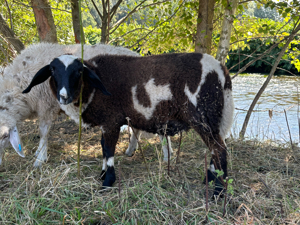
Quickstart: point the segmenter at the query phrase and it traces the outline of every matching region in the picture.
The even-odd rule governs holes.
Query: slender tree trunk
[[[105,44],[106,42],[107,33],[108,21],[108,14],[106,9],[106,5],[104,1],[104,0],[102,2],[103,14],[101,26],[101,43]]]
[[[223,64],[225,64],[226,58],[228,54],[230,44],[230,40],[232,27],[233,21],[233,17],[235,14],[238,2],[238,0],[228,0],[228,5],[225,9],[224,17],[222,25],[222,29],[220,39],[216,56],[216,59],[222,63]]]
[[[20,39],[16,37],[15,33],[11,30],[4,19],[0,13],[0,32],[7,41],[13,46],[15,50],[19,53],[25,48],[24,44],[20,41]]]
[[[71,0],[72,14],[73,28],[75,39],[75,43],[81,43],[81,29],[80,24],[79,11],[79,7],[78,0]],[[83,35],[83,41],[85,44],[85,40]]]
[[[212,37],[213,26],[214,8],[215,4],[215,0],[199,0],[198,18],[197,21],[197,31],[195,39],[195,52],[212,54],[211,53]]]
[[[243,138],[245,138],[244,137],[249,120],[252,112],[258,100],[263,92],[267,86],[269,82],[274,74],[279,63],[281,59],[284,54],[290,43],[294,38],[299,31],[300,29],[300,22],[295,29],[293,31],[287,40],[285,44],[281,50],[271,70],[271,71],[266,80],[256,95],[248,111],[244,121],[243,126],[240,132],[240,137]]]
[[[57,41],[57,36],[56,29],[53,18],[51,9],[48,0],[31,0],[31,1],[36,22],[39,36],[41,42],[51,42],[56,43]]]

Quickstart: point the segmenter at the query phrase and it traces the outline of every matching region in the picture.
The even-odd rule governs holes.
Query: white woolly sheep
[[[102,173],[104,179],[103,186],[111,186],[115,182],[114,157],[115,147],[119,137],[120,127],[128,122],[126,118],[130,118],[131,125],[137,129],[160,134],[173,135],[182,130],[194,129],[202,138],[212,153],[212,157],[208,176],[208,180],[216,180],[215,194],[219,194],[222,189],[222,183],[221,178],[216,178],[215,168],[224,172],[223,178],[227,177],[227,151],[224,139],[232,124],[234,107],[232,95],[232,86],[230,77],[227,69],[211,56],[206,54],[191,53],[187,54],[168,54],[144,57],[100,55],[82,63],[76,56],[68,55],[63,55],[57,58],[37,72],[31,83],[22,93],[27,93],[36,85],[32,92],[51,76],[51,80],[44,83],[49,84],[61,107],[71,118],[77,119],[79,110],[78,105],[80,89],[83,84],[83,103],[84,109],[82,114],[83,122],[86,126],[100,126],[102,133],[103,166]],[[83,80],[80,79],[83,73]]]
[[[8,145],[10,140],[13,147],[20,156],[24,157],[21,142],[17,127],[19,123],[26,119],[39,118],[39,123],[40,143],[35,155],[38,157],[34,163],[34,167],[41,166],[43,162],[47,160],[47,152],[48,146],[47,135],[50,127],[53,121],[61,110],[57,101],[52,94],[48,82],[36,88],[31,94],[25,96],[21,94],[23,88],[27,86],[37,71],[44,66],[51,62],[54,58],[66,53],[81,57],[81,45],[63,45],[47,43],[40,43],[28,47],[17,56],[10,65],[5,68],[3,76],[0,77],[0,154],[0,165],[2,162],[2,158],[4,154],[4,150]],[[139,56],[138,54],[126,48],[110,46],[108,45],[98,44],[93,46],[84,45],[84,58],[88,59],[100,54],[107,54]],[[127,154],[131,156],[136,147],[137,140],[132,136],[132,143],[126,152]]]

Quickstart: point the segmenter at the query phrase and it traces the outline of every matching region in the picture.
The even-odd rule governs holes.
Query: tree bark
[[[56,29],[53,18],[52,13],[48,0],[31,0],[31,1],[36,22],[39,36],[41,42],[50,42],[57,43],[57,36]]]
[[[212,36],[213,26],[214,8],[215,4],[215,0],[199,0],[198,18],[197,21],[197,31],[195,39],[195,52],[211,54]]]
[[[224,17],[222,25],[222,29],[220,39],[216,56],[216,59],[222,63],[224,65],[229,51],[230,41],[232,27],[233,21],[233,17],[235,14],[238,2],[238,0],[228,0],[228,5],[225,10]]]
[[[75,43],[81,43],[81,31],[80,22],[79,11],[79,7],[78,0],[71,0],[72,14],[73,29],[75,38]],[[83,41],[85,44],[85,39],[83,34]]]
[[[299,31],[300,29],[300,22],[290,35],[287,40],[285,44],[281,50],[271,70],[271,71],[266,80],[256,95],[253,101],[250,106],[249,110],[248,110],[244,121],[243,126],[240,132],[240,138],[244,138],[244,137],[249,120],[253,110],[258,100],[263,92],[267,86],[269,82],[274,74],[279,63],[281,59],[284,54],[290,43],[294,38]]]
[[[102,0],[102,6],[103,10],[101,28],[101,40],[100,42],[104,44],[105,44],[107,40],[107,36],[108,22],[108,12],[107,12],[105,0]]]
[[[19,53],[25,48],[24,44],[20,41],[20,39],[16,37],[15,33],[11,30],[4,19],[0,13],[0,32],[7,41],[13,46],[15,50]]]

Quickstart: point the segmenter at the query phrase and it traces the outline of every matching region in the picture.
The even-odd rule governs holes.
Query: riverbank
[[[224,217],[223,200],[215,201],[209,201],[209,212],[205,212],[205,186],[202,182],[204,175],[204,156],[207,149],[199,137],[192,131],[183,134],[179,165],[175,164],[176,158],[171,159],[170,175],[168,175],[167,163],[162,162],[158,137],[147,140],[142,140],[142,147],[150,173],[146,169],[141,152],[137,151],[133,157],[127,157],[123,154],[128,145],[128,136],[126,132],[121,135],[117,146],[115,159],[117,180],[113,188],[105,191],[101,190],[101,183],[99,176],[102,166],[102,158],[100,140],[101,133],[98,128],[86,130],[82,137],[83,141],[81,163],[81,179],[77,178],[76,156],[77,142],[77,126],[71,121],[61,117],[51,129],[49,140],[49,160],[41,169],[32,169],[34,159],[33,154],[39,142],[37,123],[31,121],[27,122],[20,128],[24,147],[26,151],[26,158],[22,159],[10,149],[6,151],[5,161],[0,173],[0,223],[7,224],[49,224],[53,223],[68,224],[114,224],[195,224],[204,223],[207,214],[210,224],[295,224],[300,223],[300,151],[297,147],[292,150],[289,144],[275,143],[271,141],[259,142],[254,140],[246,141],[227,140],[229,177],[234,180],[229,188]],[[172,139],[172,145],[176,154],[179,144],[179,137],[175,135]],[[212,194],[213,187],[209,186],[209,194]]]

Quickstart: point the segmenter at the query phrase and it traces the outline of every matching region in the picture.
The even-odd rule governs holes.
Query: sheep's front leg
[[[47,159],[48,140],[48,139],[47,135],[51,126],[52,121],[46,121],[42,120],[39,125],[40,141],[39,146],[35,154],[37,157],[36,161],[34,163],[34,167],[40,167],[44,161],[45,162]]]
[[[103,183],[103,187],[112,187],[112,186],[116,179],[114,165],[114,157],[115,147],[118,140],[119,135],[119,131],[111,132],[103,131],[101,142],[103,154],[103,165],[102,169],[101,176],[104,181]]]
[[[125,153],[127,156],[131,157],[136,149],[138,148],[138,142],[140,138],[141,132],[140,130],[133,128],[133,132],[132,132],[129,145]]]
[[[166,163],[168,160],[168,154],[171,154],[170,155],[170,159],[173,153],[173,150],[171,146],[171,141],[170,136],[166,136],[167,140],[168,139],[164,144],[164,137],[163,135],[159,135],[160,141],[161,142],[164,156],[164,159],[163,159]],[[168,148],[169,145],[169,149]],[[169,151],[169,153],[167,152]]]

